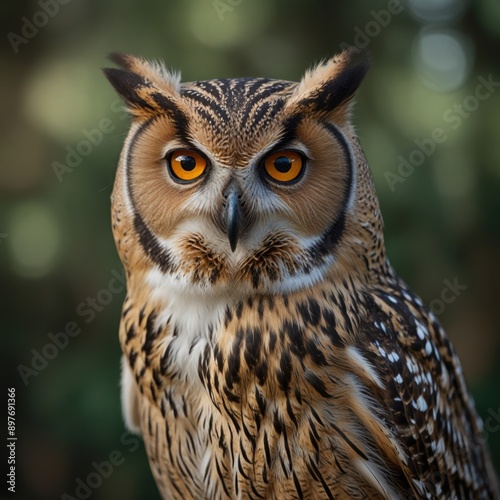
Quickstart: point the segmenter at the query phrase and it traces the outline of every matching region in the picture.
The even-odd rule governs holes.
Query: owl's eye
[[[194,181],[200,177],[205,172],[207,165],[206,159],[198,153],[192,150],[186,149],[179,149],[172,152],[169,156],[167,162],[172,177],[179,182],[189,182]]]
[[[303,171],[304,163],[303,157],[299,152],[291,150],[286,150],[269,155],[264,161],[264,169],[268,176],[273,180],[282,183],[290,183],[298,179]]]

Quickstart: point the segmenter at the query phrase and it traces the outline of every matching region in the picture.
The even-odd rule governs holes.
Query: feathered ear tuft
[[[166,92],[179,94],[180,88],[181,76],[179,72],[172,72],[168,71],[162,62],[148,61],[132,55],[119,52],[112,52],[109,56],[110,60],[119,66],[124,69],[138,74],[144,77],[156,86]]]
[[[128,54],[113,51],[108,58],[124,69],[104,68],[103,72],[118,93],[129,106],[129,111],[136,116],[148,114],[153,110],[159,111],[167,101],[172,102],[180,99],[180,73],[170,73],[161,63],[147,61]]]
[[[307,71],[290,98],[287,105],[291,112],[307,112],[329,117],[336,121],[342,122],[349,118],[349,112],[350,104],[370,65],[369,58],[365,55],[359,64],[351,64],[357,50],[349,49]]]

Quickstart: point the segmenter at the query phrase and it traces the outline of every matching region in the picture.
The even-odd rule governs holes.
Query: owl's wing
[[[480,421],[467,390],[459,361],[446,335],[434,316],[403,282],[398,281],[393,288],[371,293],[367,301],[368,313],[360,330],[359,347],[383,381],[385,390],[379,395],[389,417],[389,425],[407,453],[407,463],[402,469],[412,489],[411,494],[421,497],[436,497],[456,495],[460,498],[468,498],[472,490],[475,497],[494,498],[496,490],[496,481],[492,466],[486,453]]]

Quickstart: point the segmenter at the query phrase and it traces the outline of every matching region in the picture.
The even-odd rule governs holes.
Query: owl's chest
[[[146,325],[141,340],[124,341],[125,352],[132,344],[138,353],[134,372],[142,393],[141,426],[149,458],[158,483],[166,498],[172,498],[172,491],[180,492],[179,498],[225,498],[258,496],[298,498],[297,491],[307,491],[315,498],[322,498],[325,492],[322,480],[310,481],[312,467],[319,478],[325,476],[333,491],[343,492],[344,486],[336,483],[347,474],[358,477],[341,434],[332,432],[332,425],[341,430],[351,428],[350,402],[345,399],[347,379],[333,369],[331,356],[321,350],[322,333],[312,304],[306,315],[309,321],[301,321],[288,313],[281,298],[264,297],[257,300],[198,304],[189,301],[145,310],[141,324]],[[357,497],[356,486],[351,484],[350,498]],[[335,400],[335,406],[324,404],[329,397]],[[333,381],[344,387],[339,394]],[[288,310],[298,310],[295,306],[288,305]]]

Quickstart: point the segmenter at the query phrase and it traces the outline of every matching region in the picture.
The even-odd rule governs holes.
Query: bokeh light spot
[[[45,206],[36,202],[27,202],[14,210],[11,215],[8,227],[9,238],[7,239],[15,269],[20,274],[27,277],[41,277],[49,272],[56,260],[60,244],[60,233],[58,225],[53,213]]]
[[[417,38],[414,53],[414,60],[417,70],[424,81],[429,87],[436,91],[447,92],[457,89],[464,83],[469,74],[471,66],[471,45],[466,38],[450,30],[436,29],[423,29]]]

